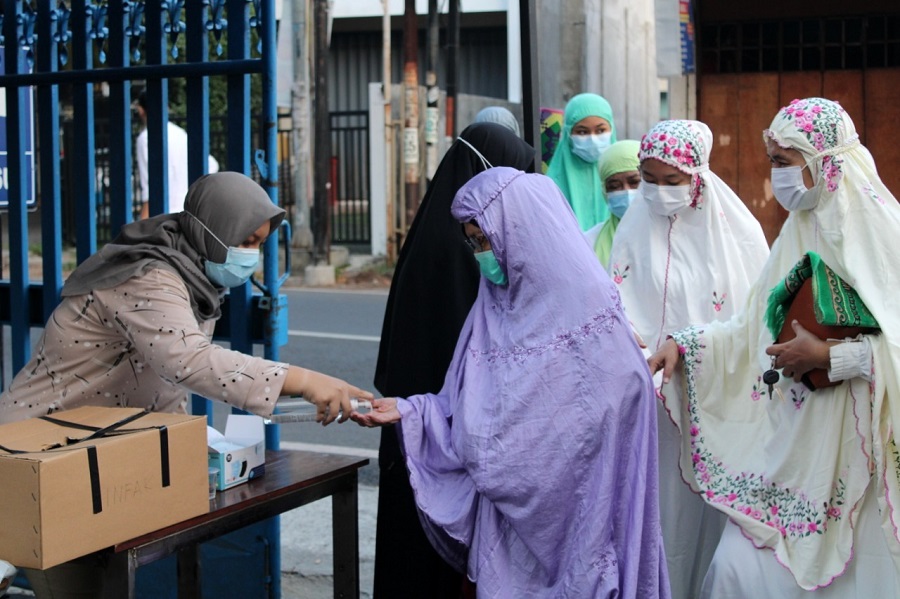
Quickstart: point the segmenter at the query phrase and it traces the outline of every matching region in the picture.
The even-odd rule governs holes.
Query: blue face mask
[[[477,252],[474,255],[478,263],[482,275],[488,280],[497,285],[502,286],[508,284],[508,277],[499,264],[492,250]]]
[[[212,282],[221,287],[229,288],[243,285],[253,274],[259,265],[260,253],[259,249],[228,247],[225,263],[219,264],[207,260],[204,265],[206,275]]]
[[[606,195],[608,207],[611,213],[621,220],[633,200],[638,196],[638,189],[628,189],[609,192]]]
[[[230,288],[239,286],[248,281],[258,267],[260,259],[260,253],[259,249],[232,247],[226,246],[200,219],[185,210],[184,212],[190,216],[218,242],[227,250],[225,263],[215,263],[207,259],[204,263],[204,268],[207,278],[219,287]]]
[[[596,163],[600,158],[605,150],[609,147],[611,140],[611,132],[601,133],[603,134],[579,135],[572,135],[570,138],[571,148],[573,153],[586,162],[591,163]]]

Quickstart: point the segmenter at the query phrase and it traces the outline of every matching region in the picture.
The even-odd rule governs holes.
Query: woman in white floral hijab
[[[713,138],[709,127],[700,121],[668,120],[657,123],[641,140],[638,158],[642,177],[639,193],[617,228],[611,253],[609,272],[618,286],[628,318],[653,352],[669,334],[698,321],[726,320],[740,309],[768,256],[768,247],[760,225],[736,194],[708,167]],[[702,501],[683,480],[679,466],[680,434],[662,407],[658,413],[659,433],[660,512],[673,599],[695,599],[725,524],[725,517]]]
[[[852,120],[837,102],[811,97],[782,108],[763,137],[773,166],[772,185],[777,200],[791,211],[744,309],[728,322],[696,326],[675,333],[650,360],[651,369],[662,368],[667,381],[681,358],[685,367],[676,372],[675,386],[685,386],[687,402],[666,402],[683,435],[681,467],[696,491],[710,503],[730,518],[704,584],[703,597],[763,597],[781,599],[806,597],[815,588],[815,598],[900,597],[900,516],[896,512],[900,459],[893,434],[900,424],[900,268],[896,260],[900,246],[900,206],[878,176],[873,159],[859,141]],[[816,338],[794,320],[790,324],[797,336],[792,342],[776,344],[766,323],[769,294],[808,252],[813,252],[858,294],[882,331],[843,343]],[[829,380],[840,383],[812,391],[799,380],[812,369],[828,369]],[[762,377],[769,368],[782,370],[773,388],[765,384]]]

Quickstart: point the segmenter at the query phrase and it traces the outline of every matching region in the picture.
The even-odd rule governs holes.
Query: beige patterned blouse
[[[224,402],[236,407],[265,417],[272,413],[286,377],[287,365],[229,350],[211,343],[214,320],[198,322],[191,309],[186,285],[176,273],[164,269],[153,269],[120,285],[81,296],[65,298],[52,314],[28,364],[15,376],[8,390],[0,396],[0,423],[11,422],[86,405],[117,407],[139,407],[162,412],[186,412],[189,392]]]

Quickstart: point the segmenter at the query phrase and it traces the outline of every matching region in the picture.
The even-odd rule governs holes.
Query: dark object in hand
[[[788,310],[784,321],[784,325],[776,340],[777,343],[784,343],[796,338],[791,322],[796,319],[806,330],[822,340],[851,338],[861,334],[875,333],[878,329],[863,327],[833,326],[820,324],[816,319],[814,310],[812,278],[804,281],[794,297]],[[804,374],[801,380],[808,389],[813,390],[839,385],[841,381],[830,382],[827,369],[815,369]],[[764,376],[772,371],[767,371]]]

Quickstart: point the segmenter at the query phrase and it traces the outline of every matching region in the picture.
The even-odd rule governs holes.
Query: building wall
[[[712,0],[701,0],[697,8],[699,73],[697,79],[698,118],[709,125],[715,137],[710,167],[734,189],[761,223],[770,242],[776,237],[787,214],[775,201],[771,191],[770,169],[760,132],[768,126],[778,109],[796,98],[819,96],[839,101],[853,119],[861,140],[871,152],[884,182],[894,193],[900,192],[900,172],[890,167],[900,159],[900,147],[894,142],[900,135],[900,123],[892,115],[896,98],[900,96],[900,3],[871,0],[860,0],[854,4],[789,0],[749,13],[732,4],[727,8]]]
[[[620,138],[640,138],[660,117],[660,92],[656,69],[654,2],[650,0],[537,0],[538,14],[540,101],[542,106],[563,109],[568,99],[581,92],[593,92],[604,96],[612,105]]]

